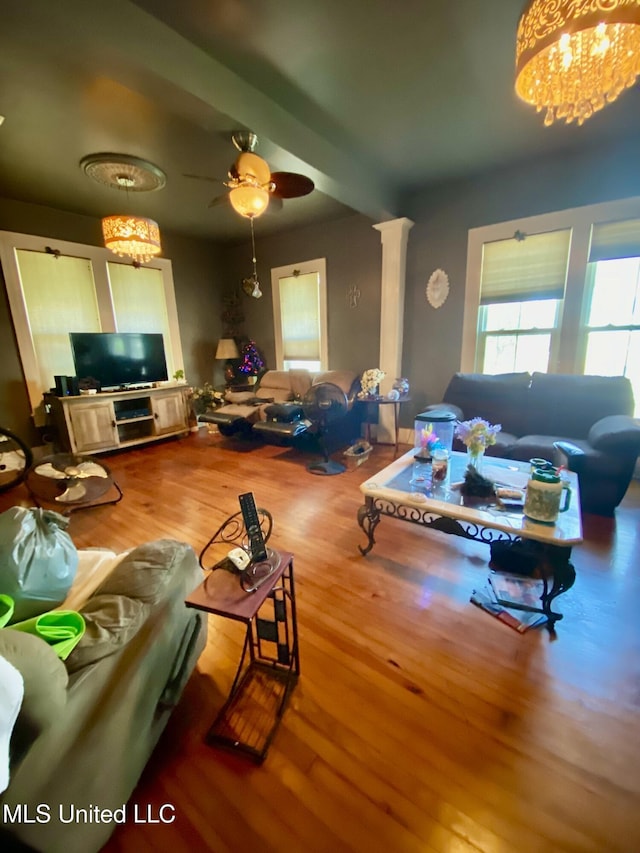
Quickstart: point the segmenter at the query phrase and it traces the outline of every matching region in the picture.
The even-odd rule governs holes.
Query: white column
[[[401,376],[402,358],[405,288],[406,256],[408,234],[414,223],[406,218],[399,218],[372,226],[381,233],[382,252],[381,300],[380,351],[379,367],[387,374],[379,390],[385,395],[390,389],[395,378]],[[381,406],[378,428],[377,441],[395,444],[393,406]]]

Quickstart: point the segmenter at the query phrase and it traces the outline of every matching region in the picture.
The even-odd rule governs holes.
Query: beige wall
[[[217,340],[220,335],[220,292],[224,281],[220,273],[220,249],[211,243],[162,232],[163,256],[172,260],[172,264],[186,377],[194,385],[214,378],[214,356]],[[36,205],[0,199],[0,229],[43,236],[92,245],[102,245],[100,220]],[[0,423],[21,435],[29,438],[31,443],[38,443],[38,438],[31,427],[27,397],[3,281],[0,302]]]

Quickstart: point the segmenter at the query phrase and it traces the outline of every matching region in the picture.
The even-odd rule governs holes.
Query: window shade
[[[627,258],[640,256],[640,219],[593,224],[589,262]]]
[[[297,276],[290,276],[279,279],[281,320],[283,345],[283,357],[285,361],[317,360],[321,359],[319,287],[318,276],[315,272]]]
[[[527,301],[537,299],[562,299],[564,295],[571,235],[571,228],[527,236],[523,240],[509,239],[483,244],[483,250],[480,304]]]
[[[54,375],[73,375],[75,371],[68,331],[100,332],[100,324],[91,263],[88,259],[17,249],[16,256],[25,304],[28,315],[31,334],[39,368],[39,379],[43,389],[50,389],[54,382]]]

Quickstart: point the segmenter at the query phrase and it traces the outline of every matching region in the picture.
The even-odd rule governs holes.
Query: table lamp
[[[240,353],[237,345],[235,339],[231,338],[221,338],[218,343],[215,358],[218,360],[225,360],[224,376],[227,384],[233,382],[235,375],[235,366],[233,362],[240,358]]]

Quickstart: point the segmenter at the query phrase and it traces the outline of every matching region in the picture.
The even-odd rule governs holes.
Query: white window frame
[[[274,322],[274,333],[277,369],[284,370],[284,348],[282,334],[279,279],[295,275],[317,274],[319,287],[320,333],[320,349],[321,371],[328,371],[327,299],[326,258],[321,258],[279,267],[271,268],[271,276]]]
[[[116,322],[109,284],[108,263],[132,264],[104,248],[50,238],[0,230],[0,261],[4,275],[8,299],[32,412],[41,404],[43,393],[50,389],[42,387],[39,369],[20,278],[17,251],[24,250],[43,252],[49,249],[62,255],[87,259],[92,265],[101,330],[107,332],[117,331]],[[166,353],[168,376],[183,368],[182,352],[171,260],[156,258],[144,266],[160,270],[162,275],[169,325],[169,347]]]
[[[640,197],[626,199],[581,207],[470,229],[468,235],[467,265],[462,343],[460,363],[462,372],[477,372],[480,368],[476,359],[477,353],[483,245],[490,242],[509,239],[518,231],[530,234],[572,228],[565,294],[559,309],[558,324],[552,338],[548,373],[583,373],[585,353],[587,308],[586,277],[593,223],[636,218],[640,217]]]

